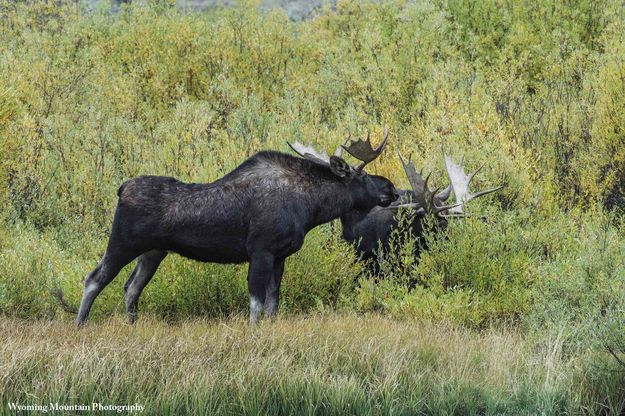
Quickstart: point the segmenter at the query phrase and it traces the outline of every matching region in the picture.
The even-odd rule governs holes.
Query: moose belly
[[[245,245],[245,239],[229,236],[213,236],[209,241],[198,241],[192,242],[188,241],[172,241],[165,249],[171,252],[174,252],[191,259],[204,262],[210,262],[228,264],[243,263],[249,261]]]

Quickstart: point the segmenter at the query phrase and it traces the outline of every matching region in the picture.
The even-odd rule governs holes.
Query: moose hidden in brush
[[[426,248],[425,232],[428,225],[439,231],[445,228],[450,218],[460,218],[470,215],[464,212],[465,205],[473,199],[495,192],[504,186],[500,186],[473,194],[469,192],[469,184],[483,166],[467,176],[464,170],[463,161],[458,166],[448,155],[444,156],[446,169],[450,180],[450,185],[442,191],[439,189],[431,190],[428,186],[430,175],[424,178],[416,169],[411,160],[406,161],[400,154],[399,156],[412,189],[408,190],[400,190],[400,199],[386,207],[376,207],[367,211],[355,209],[340,217],[343,230],[343,238],[356,246],[358,257],[367,262],[371,272],[376,276],[380,271],[379,255],[390,252],[390,241],[394,231],[400,227],[400,220],[396,214],[402,209],[407,209],[407,225],[411,234],[416,240],[414,256],[418,256],[421,248]],[[444,205],[453,191],[456,203],[449,205]]]
[[[124,266],[137,259],[136,265],[124,286],[126,309],[131,322],[136,322],[138,298],[169,251],[194,260],[219,263],[249,263],[248,282],[251,321],[256,322],[264,309],[266,317],[274,315],[278,308],[280,287],[286,258],[300,249],[308,232],[315,227],[339,217],[354,209],[367,212],[376,206],[388,206],[399,198],[398,192],[389,179],[365,173],[364,167],[379,156],[387,143],[388,133],[386,129],[381,144],[374,150],[369,139],[352,141],[341,147],[361,162],[355,167],[350,166],[338,153],[330,157],[298,142],[291,146],[302,158],[274,151],[262,151],[251,157],[231,172],[212,183],[184,183],[170,177],[142,176],[124,182],[118,190],[118,202],[106,251],[98,265],[86,278],[76,321],[77,326],[84,325],[95,298],[116,276]]]

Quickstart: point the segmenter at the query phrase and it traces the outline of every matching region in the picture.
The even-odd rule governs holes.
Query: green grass
[[[604,404],[616,414],[623,409],[624,402],[591,402],[603,397],[583,397],[585,357],[565,355],[556,339],[546,348],[536,349],[514,330],[488,330],[477,332],[440,324],[418,324],[391,320],[375,315],[325,315],[281,318],[255,326],[239,318],[223,320],[191,320],[172,325],[147,317],[133,328],[118,316],[104,323],[90,324],[79,332],[68,322],[52,321],[31,322],[5,318],[0,319],[0,398],[6,414],[9,400],[23,404],[55,403],[74,404],[97,402],[108,404],[143,404],[148,414],[356,414],[441,414],[575,414],[599,411]],[[616,380],[601,381],[617,383],[625,380],[622,376]]]

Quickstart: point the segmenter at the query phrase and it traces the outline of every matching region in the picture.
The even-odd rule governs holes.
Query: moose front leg
[[[254,323],[258,322],[261,313],[264,307],[268,283],[273,280],[274,268],[274,257],[271,253],[265,252],[257,252],[251,257],[248,272],[248,286],[250,302],[250,322]]]
[[[274,272],[272,278],[269,282],[267,286],[266,292],[265,307],[265,316],[269,317],[273,317],[277,313],[279,304],[279,295],[281,282],[284,270],[284,259],[280,259],[275,261],[274,266]]]

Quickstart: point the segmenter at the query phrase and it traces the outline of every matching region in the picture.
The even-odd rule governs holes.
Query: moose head
[[[465,174],[463,165],[454,163],[450,156],[445,155],[445,164],[451,184],[444,189],[430,189],[429,184],[430,175],[424,177],[422,172],[418,172],[411,160],[405,159],[399,154],[405,173],[411,186],[410,190],[400,190],[400,199],[386,207],[377,207],[367,212],[354,210],[342,216],[343,237],[346,241],[355,244],[358,256],[368,263],[373,274],[379,274],[379,254],[388,253],[392,248],[390,243],[393,230],[400,228],[410,230],[412,235],[418,240],[414,253],[417,257],[420,250],[426,248],[425,230],[428,225],[439,230],[446,227],[449,218],[459,218],[469,216],[465,211],[466,204],[476,198],[497,191],[501,186],[484,191],[473,193],[469,193],[469,186],[479,169],[469,175]],[[405,223],[401,222],[396,214],[400,209],[408,209]],[[456,201],[452,204],[446,203],[453,192]],[[394,245],[396,251],[399,245]]]
[[[293,150],[303,158],[324,166],[329,167],[332,173],[348,186],[349,190],[353,197],[355,209],[368,210],[376,206],[387,207],[400,197],[391,181],[381,176],[367,174],[364,169],[366,165],[378,158],[386,146],[388,139],[388,130],[384,129],[382,142],[374,149],[372,145],[369,132],[366,140],[351,140],[349,136],[345,143],[339,146],[331,157],[324,152],[320,152],[314,149],[310,143],[306,146],[296,141],[294,144],[288,143]],[[354,166],[348,164],[343,158],[343,150],[361,162]]]

